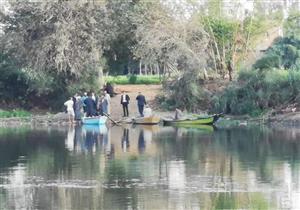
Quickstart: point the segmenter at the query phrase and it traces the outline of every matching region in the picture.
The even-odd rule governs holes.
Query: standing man
[[[85,115],[87,110],[86,109],[86,105],[84,101],[88,98],[87,94],[85,91],[82,97],[81,96],[81,100],[83,107],[84,115]]]
[[[128,109],[128,105],[130,100],[130,98],[126,93],[125,95],[125,91],[122,91],[121,99],[121,103],[123,108],[123,117],[128,117],[129,115]]]
[[[139,112],[141,117],[144,117],[143,113],[144,109],[144,105],[146,105],[146,101],[145,96],[140,93],[142,92],[139,92],[137,97],[136,98]]]
[[[73,107],[74,103],[73,101],[73,97],[70,97],[69,100],[64,103],[64,104],[67,108],[67,111],[70,125],[72,122],[73,124],[74,117],[75,115]]]
[[[92,95],[90,92],[88,95],[88,99],[87,97],[84,102],[86,106],[86,111],[87,117],[91,117],[96,116],[96,105],[95,101],[92,99]]]
[[[107,104],[106,105],[106,114],[110,115],[111,114],[110,109],[110,104],[111,98],[109,94],[108,94],[106,90],[104,92],[104,100],[105,100]]]

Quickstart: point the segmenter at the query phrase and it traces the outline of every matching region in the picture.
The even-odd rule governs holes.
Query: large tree
[[[99,73],[101,78],[102,70],[102,56],[108,36],[107,28],[109,29],[108,25],[111,25],[106,15],[105,4],[101,1],[95,1],[91,0],[79,1],[53,0],[49,1],[34,2],[30,1],[10,1],[9,12],[0,14],[4,32],[5,48],[17,58],[21,67],[27,67],[35,71],[52,72],[61,73],[69,77],[73,78],[83,75],[88,69]]]

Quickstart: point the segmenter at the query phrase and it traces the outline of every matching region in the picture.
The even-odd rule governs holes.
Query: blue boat
[[[88,125],[98,125],[105,124],[107,119],[107,117],[105,116],[99,116],[95,117],[86,117],[82,118],[82,123]]]
[[[87,132],[93,132],[102,134],[106,134],[107,133],[107,129],[106,125],[100,124],[99,125],[93,124],[84,124],[82,128]]]

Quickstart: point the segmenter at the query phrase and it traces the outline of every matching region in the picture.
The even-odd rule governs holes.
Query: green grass
[[[0,110],[0,118],[4,118],[19,117],[30,117],[31,115],[32,114],[24,110],[16,109],[14,110],[7,111],[5,110]]]
[[[108,76],[104,78],[106,82],[113,84],[125,85],[128,84],[161,84],[161,77],[157,75],[131,75],[127,76]]]

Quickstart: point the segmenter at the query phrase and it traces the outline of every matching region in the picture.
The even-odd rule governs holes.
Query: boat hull
[[[214,116],[207,117],[203,117],[195,119],[191,119],[177,120],[164,120],[164,125],[212,125],[219,119],[220,115],[212,115]]]
[[[102,116],[98,117],[87,117],[82,119],[82,123],[86,125],[98,125],[105,124],[107,120],[107,117],[105,116]]]
[[[145,117],[135,118],[132,120],[133,124],[139,124],[150,125],[154,125],[159,123],[160,121],[160,117],[152,116],[150,117]]]

